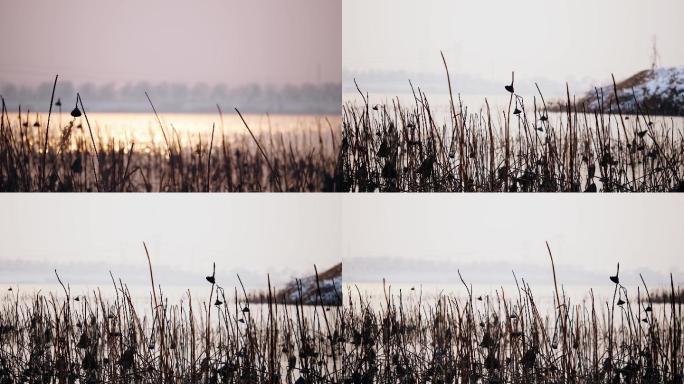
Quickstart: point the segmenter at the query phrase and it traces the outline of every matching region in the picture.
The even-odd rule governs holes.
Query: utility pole
[[[654,35],[652,39],[652,43],[651,64],[651,72],[655,71],[658,67],[660,57],[657,48],[657,37]]]

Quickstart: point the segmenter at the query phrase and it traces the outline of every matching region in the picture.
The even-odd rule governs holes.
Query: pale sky
[[[127,265],[145,275],[147,266],[141,242],[147,241],[159,279],[164,282],[164,268],[201,278],[215,260],[223,276],[237,272],[255,277],[252,282],[262,282],[267,272],[280,281],[311,270],[314,263],[322,269],[338,263],[361,258],[384,258],[457,264],[501,265],[502,273],[510,273],[511,265],[549,266],[544,241],[550,242],[557,266],[569,266],[601,274],[613,271],[619,261],[622,271],[672,273],[681,280],[681,262],[684,251],[684,196],[675,194],[622,194],[618,195],[544,194],[511,195],[505,194],[213,194],[95,194],[47,195],[3,194],[0,198],[0,234],[0,265],[15,261],[33,262],[33,272],[52,282],[54,268],[64,269],[66,265],[99,264],[103,284],[108,282],[107,270]]]
[[[452,72],[498,81],[509,81],[511,71],[516,71],[516,78],[538,79],[549,78],[562,84],[573,79],[609,80],[611,72],[620,79],[650,67],[652,39],[656,36],[661,66],[684,65],[683,22],[684,2],[680,0],[553,0],[487,0],[483,1],[447,0],[343,0],[343,68],[351,72],[376,71],[406,71],[412,73],[444,74],[444,70],[439,51],[443,50]]]
[[[681,279],[681,262],[684,255],[684,196],[668,194],[615,194],[597,195],[533,193],[524,195],[502,194],[458,194],[360,195],[346,196],[342,219],[343,237],[341,243],[343,260],[355,258],[390,258],[433,262],[447,261],[457,265],[480,263],[495,266],[500,263],[505,273],[509,274],[511,265],[526,264],[547,267],[549,262],[545,241],[550,243],[556,264],[581,268],[593,272],[614,272],[617,263],[621,263],[621,270],[641,272],[647,269],[667,274],[672,272]]]
[[[108,269],[121,270],[121,265],[146,275],[147,263],[142,242],[146,241],[160,281],[171,283],[161,272],[164,268],[199,276],[197,283],[202,284],[204,274],[210,274],[212,262],[216,262],[217,270],[233,278],[238,271],[254,276],[250,283],[266,283],[266,274],[270,272],[272,280],[281,282],[313,273],[313,264],[317,265],[320,271],[341,262],[338,244],[340,231],[339,218],[340,203],[334,195],[310,194],[117,194],[43,194],[1,194],[0,199],[0,234],[0,264],[19,261],[35,263],[30,279],[54,281],[53,269],[57,268],[68,275],[68,265],[97,264],[103,267],[95,272],[104,284],[109,282]]]
[[[279,85],[341,81],[341,0],[256,0],[252,1],[222,0],[184,1],[180,0],[112,1],[67,0],[63,1],[28,0],[0,0],[0,27],[0,82],[35,83],[51,81],[58,72],[62,81],[108,83],[147,81],[151,82],[222,83],[233,86],[255,83]]]

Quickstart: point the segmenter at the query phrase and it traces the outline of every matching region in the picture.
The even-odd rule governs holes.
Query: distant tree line
[[[144,94],[148,92],[158,110],[164,112],[215,112],[217,103],[227,110],[237,107],[242,111],[250,113],[297,113],[336,114],[340,113],[341,97],[341,85],[336,83],[272,86],[253,84],[236,87],[230,87],[224,84],[210,85],[203,83],[192,85],[177,83],[163,83],[153,84],[146,82],[128,83],[123,85],[86,83],[78,85],[66,81],[58,83],[54,98],[61,101],[63,111],[68,111],[71,105],[75,103],[76,91],[81,94],[86,108],[94,112],[145,112],[151,110]],[[0,94],[4,99],[8,110],[15,111],[19,109],[35,111],[47,111],[52,90],[52,83],[46,82],[34,87],[5,83],[0,84]]]

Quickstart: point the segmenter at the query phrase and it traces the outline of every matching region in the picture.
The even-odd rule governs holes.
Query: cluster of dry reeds
[[[408,301],[406,293],[393,294],[385,288],[385,302],[380,305],[371,302],[358,291],[358,298],[350,288],[344,312],[345,336],[349,341],[344,358],[344,375],[353,383],[389,382],[400,383],[681,383],[684,354],[682,350],[682,307],[673,301],[660,305],[653,303],[646,287],[638,290],[633,302],[616,274],[614,297],[602,303],[595,299],[592,290],[590,302],[574,303],[557,285],[554,293],[552,315],[544,314],[524,279],[513,294],[498,290],[494,296],[477,296],[461,278],[468,294],[465,299],[443,295],[431,301],[425,300],[416,291]]]
[[[304,131],[296,133],[254,133],[243,119],[245,134],[224,135],[214,131],[223,131],[213,126],[210,138],[184,141],[176,130],[165,127],[157,115],[160,130],[164,139],[163,146],[150,143],[140,148],[133,142],[94,134],[81,98],[77,95],[76,107],[71,114],[74,118],[63,126],[57,126],[50,118],[52,106],[46,122],[30,121],[29,110],[11,119],[3,98],[0,119],[0,190],[28,192],[33,191],[106,191],[110,192],[133,191],[182,191],[331,191],[335,189],[335,166],[338,154],[339,128],[328,121],[325,130],[321,123],[316,131]],[[222,122],[222,111],[218,110]]]
[[[402,106],[398,98],[392,100],[392,104],[372,105],[368,97],[357,87],[362,103],[348,102],[343,106],[343,136],[340,150],[341,190],[353,191],[565,191],[646,192],[684,190],[684,132],[673,118],[653,118],[645,108],[634,115],[623,115],[619,103],[592,113],[571,99],[569,91],[557,119],[552,116],[541,93],[529,105],[514,91],[513,82],[505,88],[510,94],[509,107],[499,112],[488,107],[473,112],[451,96],[447,123],[439,124],[425,93],[412,87],[414,102],[409,106]],[[597,97],[603,101],[604,95],[597,90]],[[452,96],[451,84],[447,73],[449,92]]]
[[[209,300],[198,304],[188,290],[186,301],[171,305],[160,288],[153,288],[148,309],[137,306],[126,285],[111,278],[117,293],[111,300],[104,298],[99,289],[90,295],[74,296],[64,284],[64,295],[37,293],[28,301],[9,294],[0,309],[0,383],[104,383],[320,383],[341,382],[341,353],[343,349],[339,309],[322,306],[284,305],[272,300],[262,305],[250,304],[246,292],[240,299],[236,288],[232,302],[214,280],[211,284]]]

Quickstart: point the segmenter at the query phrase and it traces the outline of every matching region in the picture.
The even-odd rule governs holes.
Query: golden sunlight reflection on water
[[[113,138],[117,141],[127,143],[131,142],[164,145],[164,138],[154,113],[94,113],[87,114],[94,135],[103,139]],[[227,135],[248,133],[239,116],[234,113],[224,113],[223,118],[217,113],[165,113],[159,115],[168,139],[179,137],[182,143],[195,142],[201,137],[203,142],[210,139],[213,124],[215,126],[215,140],[221,137],[221,132]],[[340,115],[288,115],[242,114],[250,129],[256,134],[265,133],[282,134],[303,133],[320,130],[324,136],[330,135],[331,126],[336,132],[340,127]],[[81,129],[87,134],[87,124],[84,116],[74,118],[67,112],[51,114],[50,125],[51,136],[60,134],[58,127],[66,127],[73,119],[77,134]],[[28,117],[29,126],[33,126],[37,118],[42,130],[47,122],[48,113],[31,113]],[[26,122],[26,115],[21,118]]]

